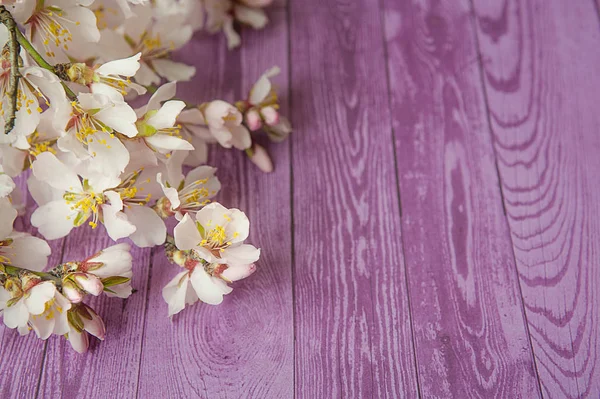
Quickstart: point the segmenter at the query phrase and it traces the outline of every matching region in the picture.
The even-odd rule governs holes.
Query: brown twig
[[[4,6],[0,6],[0,22],[7,27],[9,35],[8,47],[11,66],[10,68],[9,85],[7,92],[9,97],[8,108],[8,116],[5,121],[5,133],[8,134],[14,127],[17,109],[18,82],[19,80],[19,60],[20,46],[17,39],[17,34],[18,26],[10,13]]]

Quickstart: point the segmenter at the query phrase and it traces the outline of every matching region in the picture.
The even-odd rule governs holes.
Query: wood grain
[[[20,336],[17,331],[6,328],[2,322],[0,326],[0,398],[36,397],[41,369],[47,341],[40,341],[32,331],[27,337]],[[35,201],[30,196],[25,197],[26,213],[15,221],[14,228],[18,231],[28,232],[36,236],[36,229],[30,223],[30,217],[35,209]],[[61,262],[64,238],[47,242],[51,248],[51,255],[48,260],[48,265],[56,265]],[[22,194],[26,192],[26,179],[30,173],[24,173],[24,175],[14,180]]]
[[[598,221],[600,201],[600,160],[597,153],[600,148],[598,100],[600,85],[598,74],[600,33],[597,13],[593,1],[568,2],[558,1],[505,1],[501,2],[475,1],[476,20],[491,123],[513,243],[537,365],[545,397],[565,398],[600,397],[600,372],[598,331],[600,320],[600,268],[598,263],[600,228]]]
[[[139,397],[268,398],[291,398],[293,394],[293,331],[291,277],[291,230],[289,156],[288,143],[268,146],[275,163],[275,171],[267,175],[262,173],[238,151],[220,149],[211,152],[209,163],[220,168],[217,173],[224,186],[217,200],[229,207],[240,207],[251,220],[250,242],[263,249],[256,274],[235,284],[233,292],[218,307],[197,303],[169,320],[166,306],[161,295],[162,288],[179,270],[167,262],[162,250],[157,250],[153,259],[149,304],[139,391]],[[287,37],[286,10],[270,10],[271,22],[264,31],[245,31],[241,50],[228,52],[224,43],[196,38],[182,57],[197,65],[198,75],[190,85],[180,85],[179,94],[188,101],[201,102],[219,97],[229,101],[242,97],[258,77],[271,66],[280,65],[283,73],[275,79],[285,100],[288,87]],[[197,58],[199,54],[208,57],[202,61]]]
[[[427,398],[534,398],[540,395],[525,318],[508,228],[502,206],[502,202],[477,59],[477,50],[467,0],[449,4],[433,1],[415,3],[386,0],[383,16],[387,43],[392,115],[395,133],[403,216],[402,223],[421,394]]]
[[[292,116],[296,129],[292,138],[293,146],[294,230],[295,234],[296,393],[301,398],[413,397],[418,396],[400,231],[400,216],[394,169],[394,159],[385,75],[384,48],[378,8],[373,1],[330,1],[308,0],[291,2],[291,56]]]
[[[150,254],[151,248],[137,248],[132,243],[133,269],[132,287],[139,290],[126,300],[102,296],[85,301],[103,318],[107,331],[105,341],[100,341],[90,336],[90,351],[86,354],[79,354],[72,350],[70,343],[62,337],[53,336],[49,339],[40,384],[39,393],[40,397],[93,397],[98,398],[115,397],[135,397],[137,388],[141,350],[141,336],[143,332],[145,312]],[[83,259],[115,243],[106,234],[102,226],[94,230],[85,225],[72,231],[66,239],[64,254],[64,261]]]

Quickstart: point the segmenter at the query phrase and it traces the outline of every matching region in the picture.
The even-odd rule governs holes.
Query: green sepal
[[[82,320],[79,314],[73,311],[68,311],[67,314],[68,321],[69,323],[77,332],[82,333],[84,330],[84,325]]]
[[[131,279],[126,277],[120,276],[112,276],[101,280],[105,288],[126,283],[130,281]]]

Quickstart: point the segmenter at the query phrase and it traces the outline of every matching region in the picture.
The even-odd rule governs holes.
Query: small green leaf
[[[101,280],[105,288],[126,283],[130,281],[130,278],[119,276],[113,276]]]

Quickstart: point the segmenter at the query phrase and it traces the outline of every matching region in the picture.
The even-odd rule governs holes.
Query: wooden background
[[[225,186],[218,201],[244,210],[251,218],[251,242],[263,249],[257,274],[241,282],[219,307],[197,304],[170,320],[160,291],[178,270],[167,262],[161,249],[135,249],[134,286],[139,291],[128,300],[102,298],[92,302],[109,328],[105,343],[93,342],[89,355],[76,355],[65,340],[54,337],[45,342],[0,327],[0,397],[163,398],[575,398],[600,396],[600,217],[600,26],[597,4],[592,0],[456,0],[292,0],[280,1],[269,11],[271,22],[264,31],[244,30],[242,49],[228,52],[223,38],[198,35],[177,57],[198,67],[194,81],[179,85],[179,96],[194,103],[216,98],[232,101],[243,96],[259,75],[273,64],[283,69],[276,81],[295,130],[287,143],[267,145],[276,163],[275,173],[263,175],[236,151],[212,150],[211,160]],[[52,263],[81,258],[111,244],[103,232],[80,228],[67,238],[52,242]],[[21,227],[31,230],[26,217]]]

